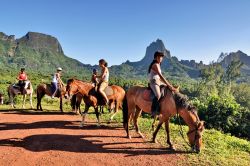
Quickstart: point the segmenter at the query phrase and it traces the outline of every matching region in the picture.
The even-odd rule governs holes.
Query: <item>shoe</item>
[[[106,105],[109,106],[109,101],[106,101]]]
[[[54,99],[54,95],[52,95],[51,98]]]

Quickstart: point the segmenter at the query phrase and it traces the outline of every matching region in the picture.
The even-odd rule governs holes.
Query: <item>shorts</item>
[[[108,88],[108,82],[104,82],[104,81],[100,83],[99,89],[100,91],[104,91],[107,86]]]

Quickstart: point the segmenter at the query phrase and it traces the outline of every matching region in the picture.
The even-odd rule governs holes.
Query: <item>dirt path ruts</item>
[[[179,160],[183,160],[183,157],[165,149],[165,148],[159,145],[145,142],[140,138],[133,138],[130,140],[124,137],[125,133],[121,124],[104,125],[100,127],[97,127],[95,122],[91,122],[88,118],[86,125],[81,129],[78,127],[80,117],[75,115],[67,115],[54,114],[32,113],[10,112],[0,111],[0,166],[15,165],[23,165],[27,166],[32,165],[54,165],[52,166],[63,165],[107,165],[111,166],[114,165],[152,165],[156,166],[163,165],[177,165]]]

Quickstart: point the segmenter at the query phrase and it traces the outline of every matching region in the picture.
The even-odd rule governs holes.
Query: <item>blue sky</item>
[[[17,39],[24,35],[29,31],[45,33],[56,37],[60,42],[66,55],[79,60],[86,64],[96,64],[100,58],[105,58],[111,65],[123,63],[128,59],[131,61],[137,61],[143,58],[145,54],[146,48],[149,44],[159,38],[164,42],[166,48],[170,51],[172,56],[176,56],[179,59],[202,61],[206,63],[216,60],[221,52],[232,52],[240,50],[250,55],[250,1],[246,0],[122,0],[17,0],[2,0],[0,14],[0,30],[8,35],[15,34]]]

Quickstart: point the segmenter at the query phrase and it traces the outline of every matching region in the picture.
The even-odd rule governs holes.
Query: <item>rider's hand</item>
[[[177,87],[172,87],[171,90],[176,93],[179,92],[179,86]]]

